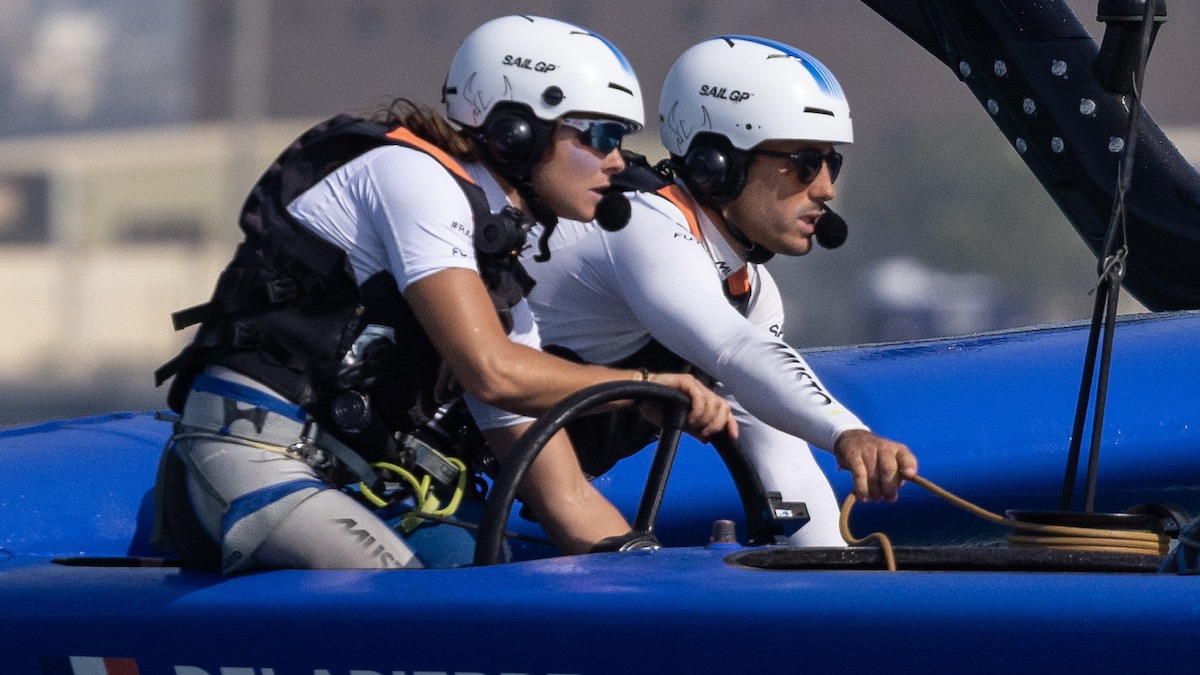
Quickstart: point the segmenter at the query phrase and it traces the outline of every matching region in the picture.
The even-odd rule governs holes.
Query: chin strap
[[[699,203],[711,210],[722,220],[731,235],[745,251],[745,258],[747,262],[757,264],[766,263],[774,257],[775,253],[752,241],[737,227],[735,223],[723,214],[722,208],[729,200],[717,200],[694,188],[689,182],[688,190]],[[678,170],[676,165],[668,160],[664,160],[657,167],[667,175],[674,176]]]
[[[734,238],[745,250],[745,257],[748,263],[762,264],[767,262],[773,258],[775,253],[752,241],[729,219],[722,215],[723,220],[729,232]]]
[[[556,226],[558,222],[558,216],[551,208],[537,193],[528,180],[514,180],[513,185],[521,196],[534,219],[548,228]]]
[[[510,182],[524,201],[527,209],[534,219],[543,225],[543,231],[537,241],[538,253],[533,256],[535,261],[544,262],[550,258],[547,242],[558,223],[558,216],[544,200],[537,193],[526,175],[521,177],[510,174],[501,173],[503,177]]]

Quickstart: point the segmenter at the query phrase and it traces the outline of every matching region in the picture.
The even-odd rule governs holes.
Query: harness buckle
[[[271,304],[277,304],[289,301],[297,297],[297,285],[295,279],[288,277],[278,277],[267,280],[264,285],[267,301]]]
[[[414,436],[406,434],[402,442],[402,446],[413,453],[413,463],[443,485],[454,485],[458,479],[459,469],[443,455],[427,443]]]
[[[315,421],[310,418],[304,422],[298,441],[287,447],[287,452],[298,457],[314,469],[319,471],[333,468],[335,459],[333,455],[316,445],[315,440],[317,433]]]
[[[235,321],[228,327],[230,342],[235,349],[246,350],[253,350],[258,348],[261,343],[259,331],[246,323],[241,321]]]

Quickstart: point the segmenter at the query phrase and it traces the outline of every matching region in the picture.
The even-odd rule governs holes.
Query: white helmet
[[[496,104],[507,101],[528,106],[537,118],[550,121],[575,113],[587,113],[623,120],[633,132],[644,126],[644,107],[640,86],[629,62],[615,46],[602,36],[577,26],[553,19],[524,15],[514,15],[494,19],[478,27],[465,39],[453,58],[443,91],[448,118],[470,128],[481,127]]]
[[[726,138],[735,149],[748,150],[766,140],[807,140],[837,143],[852,143],[853,135],[848,103],[836,78],[821,62],[804,52],[782,43],[751,36],[729,35],[709,39],[690,48],[673,64],[664,83],[659,108],[661,141],[671,155],[684,156],[697,133],[715,134]]]

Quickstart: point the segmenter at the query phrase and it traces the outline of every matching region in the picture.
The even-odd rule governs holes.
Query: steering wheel
[[[477,535],[474,559],[475,566],[502,563],[505,527],[509,519],[519,484],[539,453],[552,437],[569,423],[597,406],[620,400],[657,401],[665,404],[661,432],[631,532],[634,538],[653,542],[653,532],[690,403],[689,397],[680,391],[649,382],[614,382],[588,387],[568,397],[539,417],[520,438],[501,469],[485,503]],[[714,445],[731,474],[742,501],[751,541],[771,541],[774,533],[766,496],[757,474],[736,443],[727,439]]]

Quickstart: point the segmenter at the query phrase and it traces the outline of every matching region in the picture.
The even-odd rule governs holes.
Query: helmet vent
[[[816,108],[812,107],[805,107],[803,113],[810,113],[826,115],[832,117],[836,117],[835,113],[827,109]]]
[[[617,90],[628,94],[632,96],[634,95],[633,91],[628,88],[618,84],[611,82],[608,85],[609,88]]]

